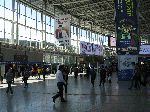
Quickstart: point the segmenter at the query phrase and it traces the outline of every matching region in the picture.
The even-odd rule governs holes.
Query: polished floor
[[[52,101],[52,97],[57,91],[55,79],[54,75],[48,76],[45,82],[42,81],[31,77],[29,80],[29,88],[25,89],[23,84],[21,80],[21,78],[15,80],[15,84],[13,85],[14,93],[13,95],[8,94],[7,96],[6,91],[7,84],[0,84],[0,112],[150,112],[150,87],[143,88],[140,90],[128,90],[129,84],[130,83],[126,81],[122,81],[118,82],[115,74],[114,73],[112,84],[106,83],[105,87],[99,87],[99,76],[97,76],[97,78],[95,82],[95,87],[94,87],[90,84],[90,80],[84,77],[80,77],[76,80],[71,76],[69,77],[68,92],[65,96],[67,100],[67,102],[63,103],[58,100],[60,99],[57,99],[55,105]]]

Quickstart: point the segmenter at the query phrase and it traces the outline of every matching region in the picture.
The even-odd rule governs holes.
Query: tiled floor
[[[150,87],[144,88],[140,90],[128,90],[129,82],[125,81],[119,82],[117,82],[117,80],[115,73],[114,76],[112,84],[110,84],[106,83],[105,87],[99,87],[99,77],[97,76],[95,87],[93,88],[90,83],[90,80],[86,78],[82,78],[78,77],[77,81],[71,75],[69,78],[68,92],[65,96],[68,102],[64,103],[60,102],[57,98],[55,105],[52,101],[52,97],[57,91],[56,83],[54,77],[49,76],[45,82],[41,81],[43,80],[38,80],[32,77],[29,81],[29,88],[27,89],[23,88],[23,83],[22,85],[21,79],[17,79],[15,84],[13,87],[14,91],[14,95],[6,95],[5,90],[6,92],[6,84],[0,85],[0,112],[150,112]]]

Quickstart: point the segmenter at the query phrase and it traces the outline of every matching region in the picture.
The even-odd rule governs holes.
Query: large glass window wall
[[[15,1],[17,0],[0,0],[0,13],[1,11],[0,18],[0,25],[1,23],[0,32],[0,41],[7,43],[13,42],[11,43],[16,44],[18,44],[24,46],[39,48],[42,48],[49,44],[50,45],[49,43],[53,43],[57,45],[59,45],[58,41],[54,36],[54,18],[51,17],[46,15],[21,3]],[[71,42],[72,46],[77,47],[80,45],[80,41],[84,41],[94,43],[101,44],[103,45],[107,44],[107,36],[101,35],[103,34],[96,34],[88,30],[83,29],[76,26],[71,26]]]

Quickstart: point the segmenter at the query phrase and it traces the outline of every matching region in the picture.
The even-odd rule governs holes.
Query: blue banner
[[[121,55],[123,55],[127,53],[135,55],[138,54],[139,48],[139,38],[137,34],[138,34],[137,13],[137,4],[136,0],[115,0],[115,8],[116,12],[115,21],[116,26],[117,40],[116,42],[117,46],[117,53]]]

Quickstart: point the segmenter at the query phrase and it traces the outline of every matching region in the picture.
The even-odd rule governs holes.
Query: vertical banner
[[[115,0],[115,7],[116,13],[115,22],[116,26],[117,40],[117,52],[119,55],[123,55],[127,53],[128,52],[129,54],[136,55],[138,54],[139,40],[138,35],[137,37],[138,32],[138,28],[137,15],[137,4],[136,0]]]
[[[60,15],[56,18],[55,19],[54,26],[56,40],[57,38],[58,40],[59,41],[61,45],[66,46],[71,45],[70,29],[70,15]]]
[[[135,0],[115,0],[115,16],[116,34],[117,38],[116,43],[117,47],[118,61],[118,80],[129,80],[132,76],[133,69],[131,66],[131,61],[137,63],[137,60],[134,60],[136,56],[137,57],[139,50],[139,43],[138,32],[137,7],[137,1]]]

